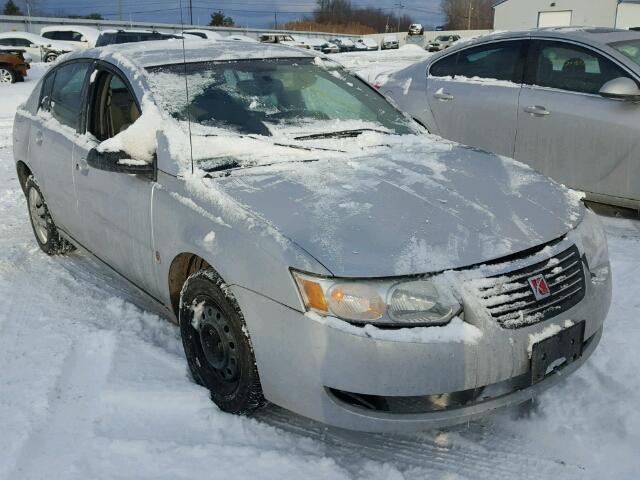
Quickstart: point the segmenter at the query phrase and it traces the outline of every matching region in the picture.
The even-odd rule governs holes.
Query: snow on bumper
[[[585,298],[576,306],[552,319],[519,329],[502,329],[484,312],[465,307],[465,321],[481,329],[482,335],[436,335],[423,341],[400,336],[397,340],[353,333],[349,329],[310,317],[243,288],[231,287],[244,313],[252,340],[264,393],[268,400],[301,415],[338,427],[367,431],[407,431],[441,427],[466,421],[505,405],[519,403],[532,397],[581,365],[593,351],[598,343],[611,298],[611,278],[610,273],[588,282]],[[585,347],[581,358],[533,386],[515,389],[469,406],[422,413],[395,413],[357,407],[340,400],[330,393],[336,390],[385,397],[412,397],[444,394],[504,383],[527,374],[530,368],[530,338],[553,325],[564,327],[568,322],[585,321]]]

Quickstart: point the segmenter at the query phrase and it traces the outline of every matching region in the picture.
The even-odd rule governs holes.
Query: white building
[[[627,28],[640,27],[640,0],[501,0],[494,4],[494,30],[520,30],[540,27],[587,26],[617,28]]]

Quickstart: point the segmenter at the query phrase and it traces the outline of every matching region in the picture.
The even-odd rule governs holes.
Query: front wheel
[[[51,63],[56,61],[58,57],[58,54],[52,53],[50,53],[46,55],[44,60],[45,60],[46,63]]]
[[[35,237],[38,244],[42,251],[48,255],[55,255],[64,254],[74,250],[73,246],[61,237],[54,223],[41,191],[33,176],[29,176],[25,184],[25,189],[30,220]]]
[[[195,273],[188,278],[181,293],[179,318],[182,341],[190,370],[196,382],[208,389],[214,402],[223,411],[236,414],[248,414],[265,404],[252,347],[241,311],[235,299],[224,287],[224,283],[212,269],[205,269]]]
[[[16,75],[14,71],[6,67],[0,67],[0,83],[15,83],[16,79]]]

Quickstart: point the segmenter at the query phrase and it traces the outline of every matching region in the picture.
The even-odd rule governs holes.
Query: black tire
[[[5,66],[0,66],[0,83],[9,83],[11,84],[16,82],[17,80],[17,75],[15,71]]]
[[[226,290],[224,282],[213,269],[205,269],[190,275],[184,285],[181,292],[179,318],[182,341],[189,367],[195,381],[210,391],[212,401],[223,411],[236,414],[248,414],[261,407],[266,403],[263,395],[252,346],[241,311],[234,297]]]
[[[51,256],[69,253],[75,249],[70,243],[61,237],[53,221],[41,191],[33,176],[29,176],[25,183],[25,191],[30,221],[34,235],[39,246],[44,253]]]
[[[55,53],[50,53],[46,54],[44,59],[45,63],[51,63],[56,61],[59,55]]]

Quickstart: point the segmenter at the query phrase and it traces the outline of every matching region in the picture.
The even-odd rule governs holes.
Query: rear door
[[[640,104],[604,98],[598,94],[601,87],[610,80],[620,77],[635,78],[613,60],[585,46],[561,41],[534,40],[527,63],[527,73],[520,100],[515,158],[568,186],[597,194],[625,198],[640,198],[640,138],[637,133],[640,122]]]
[[[427,85],[427,100],[435,119],[437,131],[444,138],[504,155],[513,156],[516,132],[518,101],[522,84],[524,59],[528,42],[527,39],[495,42],[466,49],[450,55],[434,63],[429,69]]]
[[[30,157],[37,167],[36,178],[40,185],[55,223],[59,227],[78,240],[82,231],[73,184],[73,151],[77,143],[82,143],[79,127],[82,115],[83,97],[86,91],[88,72],[91,66],[90,61],[73,61],[61,65],[51,70],[44,79],[38,112],[33,123],[30,134]]]

